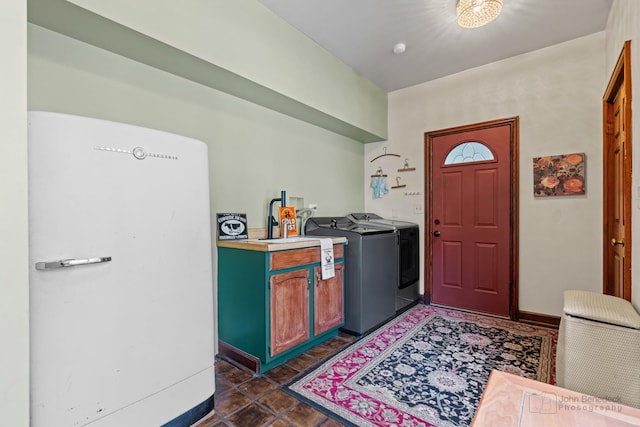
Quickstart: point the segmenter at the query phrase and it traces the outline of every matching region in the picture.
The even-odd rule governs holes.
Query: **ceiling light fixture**
[[[397,55],[399,55],[405,52],[406,50],[406,45],[403,43],[397,43],[393,48],[393,53]]]
[[[464,28],[474,28],[482,26],[494,20],[501,12],[503,4],[503,0],[458,0],[456,8],[458,25]]]

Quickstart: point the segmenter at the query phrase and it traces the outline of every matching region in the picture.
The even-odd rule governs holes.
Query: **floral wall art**
[[[533,158],[534,196],[537,197],[571,195],[585,195],[585,153],[573,153],[571,154],[565,154]]]

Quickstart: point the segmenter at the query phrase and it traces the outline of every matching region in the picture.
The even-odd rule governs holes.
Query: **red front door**
[[[509,316],[510,284],[511,162],[510,158],[511,136],[511,126],[504,125],[446,134],[431,139],[431,158],[432,198],[431,202],[432,260],[432,303],[505,316]]]

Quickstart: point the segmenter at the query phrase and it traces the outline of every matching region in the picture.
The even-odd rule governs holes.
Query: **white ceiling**
[[[351,67],[387,91],[392,91],[524,53],[604,30],[613,0],[505,0],[502,14],[487,26],[466,30],[456,25],[455,0],[259,0],[268,8],[315,41]],[[401,42],[407,45],[405,54],[394,55],[392,51],[394,45]]]

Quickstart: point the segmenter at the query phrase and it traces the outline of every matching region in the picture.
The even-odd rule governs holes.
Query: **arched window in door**
[[[459,144],[452,148],[445,158],[444,165],[455,165],[463,163],[478,162],[488,162],[495,161],[495,157],[490,148],[480,142],[474,141],[467,141]]]

